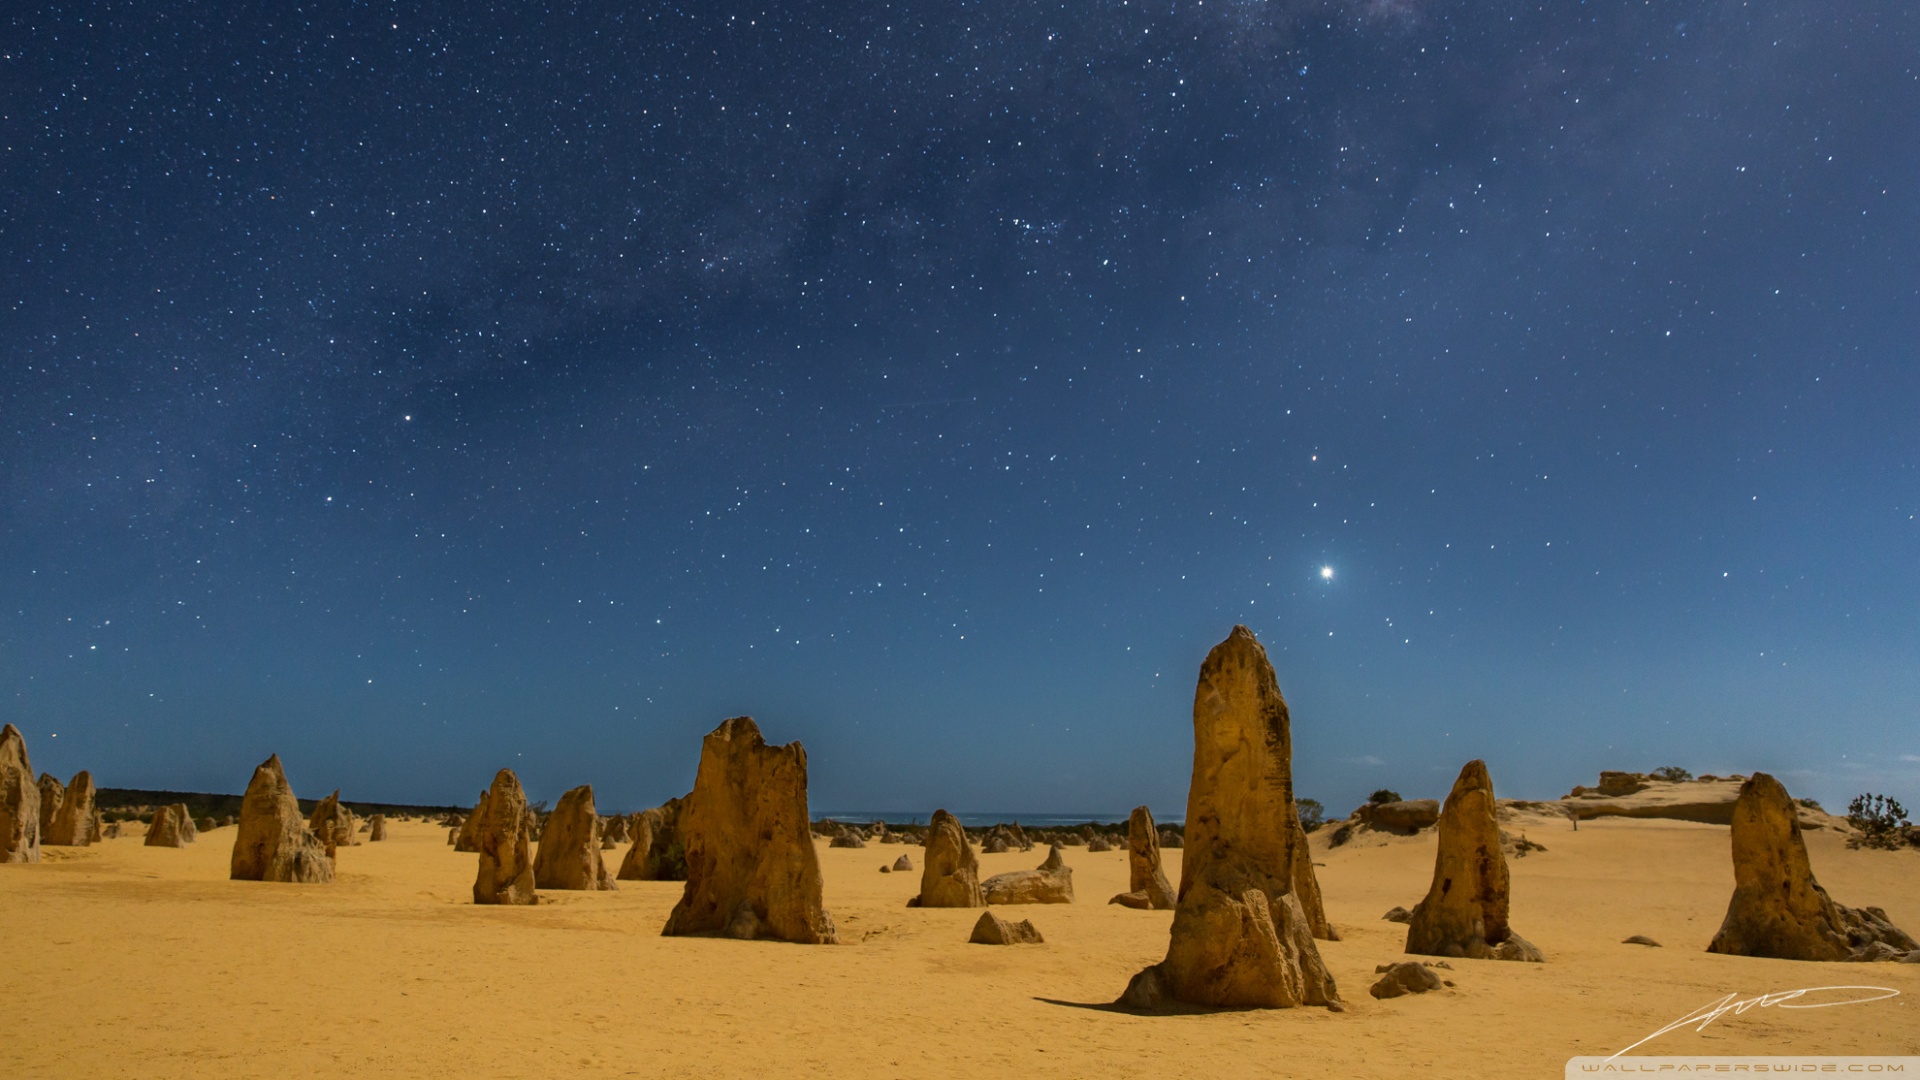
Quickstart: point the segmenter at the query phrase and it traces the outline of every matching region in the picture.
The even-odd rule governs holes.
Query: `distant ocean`
[[[1127,812],[1079,814],[951,811],[964,827],[985,827],[1000,823],[1017,823],[1023,826],[1057,828],[1091,823],[1098,824],[1126,823],[1129,816]],[[828,819],[856,825],[881,820],[891,824],[927,824],[932,812],[853,810],[823,810],[814,813],[814,820]],[[1183,816],[1155,817],[1158,824],[1181,824]]]

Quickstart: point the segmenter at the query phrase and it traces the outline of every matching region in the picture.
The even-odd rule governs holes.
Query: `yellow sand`
[[[1526,832],[1550,850],[1513,861],[1513,925],[1547,954],[1546,965],[1452,960],[1453,990],[1382,1002],[1367,995],[1376,964],[1400,959],[1404,929],[1379,915],[1425,894],[1433,837],[1372,839],[1327,852],[1325,829],[1314,844],[1329,913],[1345,940],[1320,946],[1350,1008],[1139,1016],[1106,1008],[1137,970],[1164,955],[1170,915],[1107,905],[1125,885],[1126,854],[1068,849],[1079,903],[998,909],[1036,922],[1047,944],[997,949],[965,942],[979,911],[906,909],[920,875],[877,872],[909,847],[820,848],[829,905],[844,944],[832,948],[658,936],[680,885],[624,882],[616,893],[544,893],[538,908],[478,908],[469,903],[475,856],[453,853],[438,826],[395,823],[389,841],[343,850],[334,885],[294,886],[227,881],[231,828],[213,830],[187,850],[149,849],[127,838],[86,849],[49,849],[41,866],[0,866],[0,1077],[733,1077],[1405,1077],[1437,1065],[1460,1077],[1558,1077],[1569,1055],[1609,1053],[1724,995],[1859,983],[1902,990],[1896,999],[1843,1008],[1756,1010],[1656,1040],[1640,1053],[1920,1053],[1920,964],[1812,964],[1715,956],[1701,951],[1720,921],[1732,885],[1727,829],[1685,822],[1528,822]],[[1816,874],[1841,904],[1883,906],[1898,925],[1920,932],[1920,852],[1848,852],[1832,834],[1808,834]],[[985,873],[1038,865],[1039,850],[981,858]],[[1619,943],[1635,932],[1661,940],[1660,950]]]

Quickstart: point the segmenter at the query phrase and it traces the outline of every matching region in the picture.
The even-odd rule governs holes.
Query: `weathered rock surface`
[[[479,831],[486,814],[489,791],[482,791],[473,811],[465,816],[460,822],[457,831],[454,835],[453,842],[456,852],[477,852],[479,848]]]
[[[809,826],[806,753],[798,741],[777,747],[766,743],[751,717],[729,718],[704,739],[695,785],[682,812],[680,826],[688,870],[686,889],[669,917],[662,934],[677,935],[719,932],[737,938],[771,938],[805,944],[835,944],[835,926],[822,904],[822,880]]]
[[[1476,759],[1465,764],[1442,810],[1438,826],[1438,849],[1430,891],[1412,912],[1405,948],[1408,953],[1441,956],[1539,962],[1542,958],[1538,950],[1512,931],[1508,923],[1510,881],[1495,813],[1495,798],[1490,776],[1483,761]]]
[[[1201,668],[1194,701],[1194,759],[1185,824],[1185,857],[1166,959],[1136,975],[1120,999],[1122,1006],[1152,1009],[1174,1001],[1217,1006],[1283,1007],[1339,1004],[1337,988],[1313,941],[1312,922],[1296,894],[1297,867],[1311,868],[1304,847],[1291,776],[1291,740],[1288,711],[1265,651],[1246,627],[1239,626],[1209,654]]]
[[[191,824],[179,811],[176,805],[163,805],[157,808],[145,837],[144,846],[178,848],[194,841],[185,835],[184,829],[191,828]]]
[[[1027,920],[1015,922],[1006,919],[990,911],[985,911],[976,923],[969,939],[970,943],[993,945],[1043,944],[1044,939],[1040,932]]]
[[[687,797],[681,797],[635,815],[631,827],[633,842],[617,874],[618,880],[686,880],[685,850],[679,836],[679,819]]]
[[[1412,913],[1406,908],[1396,905],[1382,916],[1383,920],[1403,924],[1410,923],[1412,919]]]
[[[1716,953],[1795,960],[1823,961],[1878,958],[1884,953],[1901,954],[1919,947],[1914,939],[1889,922],[1879,908],[1850,909],[1834,902],[1814,878],[1794,805],[1783,786],[1767,773],[1756,773],[1744,781],[1732,818],[1732,850],[1736,884],[1724,921],[1707,950]]]
[[[1113,845],[1103,836],[1097,836],[1087,842],[1088,853],[1106,853],[1113,851]]]
[[[1376,828],[1406,833],[1411,833],[1436,825],[1440,812],[1440,802],[1430,799],[1419,799],[1388,802],[1370,805],[1364,809],[1369,823]]]
[[[1603,771],[1597,787],[1577,786],[1558,803],[1576,821],[1609,816],[1682,820],[1729,826],[1746,777],[1702,777],[1691,780],[1669,781],[1638,773]],[[1802,829],[1848,828],[1844,819],[1812,807],[1795,804],[1794,812]]]
[[[43,844],[61,846],[86,846],[95,839],[96,790],[89,772],[84,770],[75,775],[65,787],[61,801],[42,837]]]
[[[230,878],[236,880],[301,883],[325,883],[333,881],[334,865],[304,819],[278,756],[274,755],[256,769],[244,794],[230,866]]]
[[[1128,844],[1129,870],[1129,891],[1112,898],[1109,902],[1140,909],[1171,910],[1175,905],[1175,897],[1163,870],[1157,829],[1148,806],[1139,806],[1130,813]]]
[[[614,880],[603,861],[600,819],[596,813],[592,785],[582,785],[564,793],[549,817],[542,833],[534,865],[536,888],[575,891],[595,891],[615,888]]]
[[[936,809],[928,827],[921,892],[908,904],[921,907],[978,907],[986,904],[978,874],[978,860],[956,818],[944,809]]]
[[[200,831],[187,806],[183,802],[172,805],[174,820],[185,842],[192,843],[197,841]]]
[[[1182,834],[1169,829],[1162,831],[1159,838],[1161,847],[1168,849],[1182,849],[1184,844]]]
[[[57,814],[64,799],[66,788],[58,779],[50,774],[42,774],[38,780],[39,800],[39,829],[42,846],[50,844],[50,837],[54,819]]]
[[[473,892],[476,905],[533,905],[538,903],[531,853],[533,821],[522,786],[513,770],[501,769],[467,824],[473,827],[479,860]]]
[[[359,845],[357,826],[352,812],[340,804],[338,788],[317,804],[309,822],[309,828],[325,847],[329,849]]]
[[[1407,995],[1424,993],[1440,989],[1444,983],[1433,970],[1418,962],[1407,961],[1385,966],[1385,973],[1368,991],[1375,999],[1389,999]]]
[[[1010,872],[992,876],[981,883],[982,892],[988,904],[1073,903],[1072,870],[1064,864],[1062,847],[1051,845],[1048,857],[1037,869]]]
[[[615,844],[628,843],[631,839],[631,822],[627,816],[617,815],[602,821],[602,836],[604,841]]]
[[[891,869],[896,872],[910,872],[916,868],[909,854],[903,854],[898,857],[892,865]]]
[[[376,813],[369,818],[367,826],[368,842],[382,842],[387,840],[387,822],[384,814]]]
[[[857,829],[852,829],[842,826],[835,833],[828,844],[832,848],[842,848],[857,849],[866,847],[866,841]]]
[[[10,722],[0,729],[0,863],[27,863],[40,861],[41,832],[40,827],[40,791],[33,775],[23,736]]]

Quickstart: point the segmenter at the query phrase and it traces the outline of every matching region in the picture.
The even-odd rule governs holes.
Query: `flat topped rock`
[[[807,757],[798,741],[779,746],[767,744],[751,717],[730,718],[705,737],[694,787],[681,814],[680,829],[686,854],[687,883],[662,932],[666,935],[721,933],[734,938],[768,938],[804,944],[833,944],[837,941],[834,923],[822,902],[822,880],[812,839],[807,801]]]
[[[1745,777],[1704,778],[1673,782],[1642,774],[1604,772],[1597,787],[1578,786],[1559,801],[1567,813],[1580,820],[1611,816],[1679,820],[1730,826]],[[1803,829],[1846,828],[1844,819],[1807,806],[1794,804],[1794,813]]]
[[[1061,846],[1055,844],[1050,847],[1049,856],[1037,869],[1011,872],[992,876],[980,884],[987,904],[1045,904],[1073,902],[1072,870],[1065,865]]]

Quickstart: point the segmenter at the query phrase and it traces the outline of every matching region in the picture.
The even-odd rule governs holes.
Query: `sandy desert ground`
[[[1514,928],[1546,952],[1545,965],[1452,960],[1451,990],[1381,1002],[1367,995],[1376,964],[1401,959],[1404,928],[1379,917],[1425,894],[1435,837],[1368,837],[1331,851],[1323,828],[1314,843],[1329,914],[1345,940],[1320,945],[1349,1008],[1136,1015],[1107,1007],[1138,969],[1164,956],[1171,913],[1134,911],[1105,903],[1126,886],[1126,853],[1068,849],[1078,904],[996,909],[1035,921],[1047,944],[1003,949],[966,943],[978,911],[907,909],[920,875],[877,873],[908,847],[818,848],[842,946],[659,937],[680,884],[623,882],[617,893],[543,893],[538,908],[475,907],[469,901],[476,856],[454,853],[437,825],[395,823],[390,841],[343,850],[334,885],[300,886],[227,881],[232,828],[212,830],[186,850],[150,849],[130,837],[87,848],[46,848],[44,864],[0,866],[0,951],[6,971],[0,1076],[11,1077],[716,1077],[1416,1077],[1559,1077],[1570,1055],[1612,1053],[1719,997],[1846,983],[1899,989],[1900,997],[1842,1008],[1756,1010],[1658,1038],[1639,1053],[1920,1054],[1920,964],[1805,964],[1705,954],[1733,886],[1727,828],[1671,821],[1529,822],[1526,833],[1549,850],[1512,861]],[[1830,831],[1807,834],[1816,874],[1841,904],[1883,906],[1896,924],[1920,932],[1920,852],[1849,851]],[[1037,865],[1045,851],[981,856],[983,874]],[[1636,932],[1665,943],[1658,950],[1619,943]],[[1168,875],[1177,882],[1179,851],[1167,851]]]

